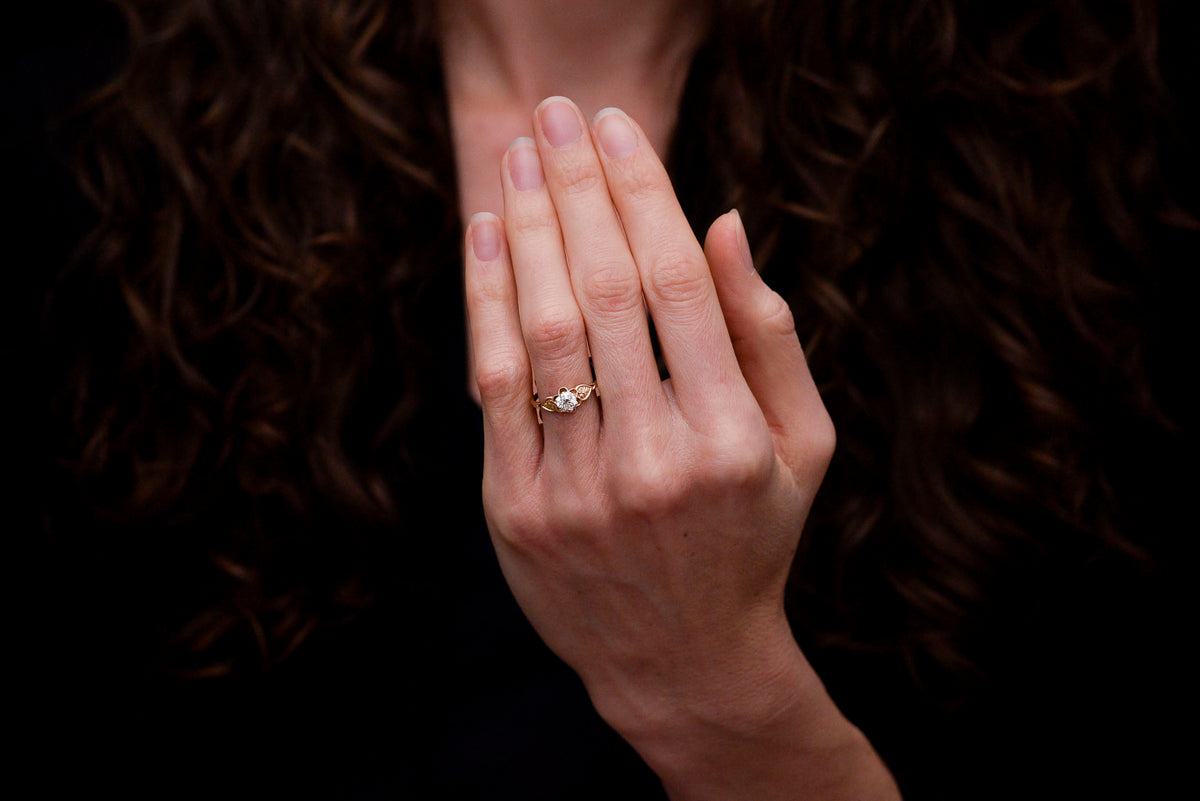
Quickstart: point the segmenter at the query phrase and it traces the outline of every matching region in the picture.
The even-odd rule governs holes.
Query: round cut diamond
[[[579,400],[576,394],[570,390],[564,390],[554,397],[555,406],[562,412],[572,412],[579,404]]]

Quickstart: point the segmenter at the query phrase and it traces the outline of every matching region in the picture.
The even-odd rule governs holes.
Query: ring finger
[[[539,399],[558,395],[560,388],[570,389],[593,382],[584,320],[573,293],[564,253],[562,234],[553,203],[547,190],[540,157],[533,139],[515,139],[505,156],[502,171],[505,227],[513,264],[521,323]],[[600,426],[598,403],[583,401],[569,414],[542,412],[545,455],[547,460],[587,458],[595,450]]]

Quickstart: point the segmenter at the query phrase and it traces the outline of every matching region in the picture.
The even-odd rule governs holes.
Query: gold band
[[[541,415],[542,411],[559,414],[571,414],[575,412],[579,405],[594,394],[599,395],[595,380],[591,383],[578,385],[573,388],[561,387],[557,394],[541,399],[534,398],[531,403],[537,409],[538,423],[542,422]]]

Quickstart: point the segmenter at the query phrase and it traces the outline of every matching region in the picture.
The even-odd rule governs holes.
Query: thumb
[[[733,210],[718,218],[709,229],[704,248],[727,326],[742,373],[758,403],[775,439],[776,450],[794,472],[815,473],[818,481],[832,454],[835,437],[832,423],[816,389],[797,335],[791,310],[783,298],[766,285],[755,270],[742,221],[737,211]]]

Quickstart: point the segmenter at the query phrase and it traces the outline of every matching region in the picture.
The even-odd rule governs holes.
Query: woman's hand
[[[785,303],[757,278],[737,213],[716,220],[702,250],[678,204],[668,178],[641,129],[618,110],[600,112],[590,132],[576,105],[551,97],[535,113],[535,138],[514,141],[502,163],[505,220],[477,214],[467,232],[466,285],[475,367],[485,424],[484,503],[499,561],[518,601],[546,643],[581,675],[600,713],[639,750],[677,798],[868,797],[896,790],[864,738],[838,713],[792,639],[783,610],[783,589],[800,531],[834,448],[834,429],[814,386]],[[543,398],[594,380],[599,391],[570,414],[542,412],[542,425],[530,400],[533,386]],[[653,320],[670,378],[660,380],[646,312]]]

